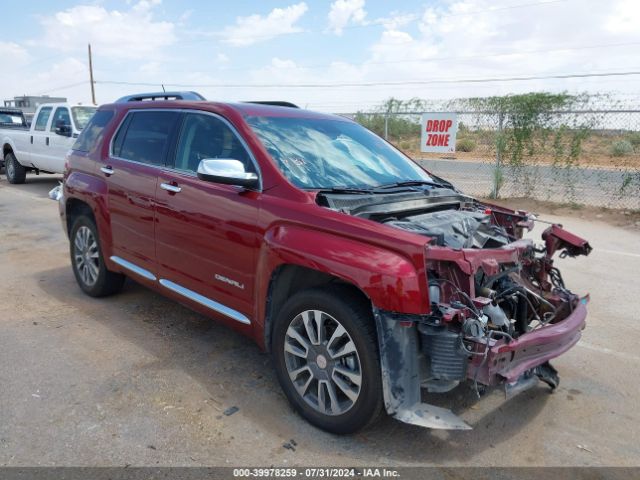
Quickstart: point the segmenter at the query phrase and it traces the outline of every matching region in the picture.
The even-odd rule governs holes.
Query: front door
[[[49,144],[46,153],[46,166],[43,165],[41,168],[48,171],[58,173],[62,173],[64,170],[65,157],[75,140],[71,137],[72,133],[72,127],[69,109],[67,106],[56,107],[50,126]],[[62,127],[69,133],[66,135],[61,135],[55,132],[57,127]]]
[[[157,273],[154,240],[154,228],[155,212],[154,201],[159,172],[165,165],[169,149],[180,115],[177,111],[142,110],[129,112],[115,136],[109,157],[99,167],[99,174],[107,178],[110,221],[111,226],[113,261],[143,277],[153,280]]]
[[[237,187],[206,182],[197,178],[196,173],[199,162],[203,159],[235,159],[243,162],[247,171],[256,172],[255,164],[245,145],[228,122],[217,115],[193,112],[184,114],[177,144],[173,168],[162,170],[159,176],[159,185],[156,195],[156,250],[161,285],[218,313],[221,319],[248,324],[254,312],[254,285],[258,239],[256,231],[260,194]]]

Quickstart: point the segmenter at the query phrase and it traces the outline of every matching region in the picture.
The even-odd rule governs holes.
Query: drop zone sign
[[[421,151],[426,153],[431,152],[447,153],[455,151],[457,128],[457,117],[455,113],[423,113],[421,123],[422,128],[421,141]]]

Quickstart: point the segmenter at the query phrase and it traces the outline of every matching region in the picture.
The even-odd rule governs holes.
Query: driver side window
[[[241,161],[245,167],[245,171],[255,173],[255,168],[248,153],[236,135],[225,122],[215,116],[195,113],[186,113],[178,142],[175,160],[175,168],[184,171],[196,172],[200,161],[204,159],[232,159]]]
[[[56,127],[62,127],[71,128],[71,121],[69,112],[68,108],[64,107],[58,107],[54,114],[53,120],[51,124],[51,131],[55,133]]]

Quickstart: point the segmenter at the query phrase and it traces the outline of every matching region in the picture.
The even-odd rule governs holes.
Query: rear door
[[[47,164],[47,156],[49,149],[49,136],[48,127],[53,109],[50,105],[49,106],[41,107],[36,118],[34,119],[33,128],[29,137],[31,155],[29,161],[31,164],[37,168],[44,168],[43,166]]]
[[[257,221],[260,193],[233,186],[217,184],[197,179],[196,172],[201,159],[232,158],[243,162],[247,171],[257,172],[254,161],[246,146],[230,124],[223,118],[213,114],[191,112],[185,113],[177,142],[174,166],[161,171],[156,196],[157,208],[156,245],[161,285],[219,314],[230,323],[250,323],[254,306],[254,286],[256,267],[256,253],[258,248]]]
[[[107,178],[108,192],[108,208],[110,216],[113,250],[112,261],[145,278],[153,280],[157,274],[155,254],[154,231],[155,212],[154,201],[159,171],[165,166],[168,153],[180,115],[178,111],[150,109],[129,112],[117,130],[110,147],[110,155],[100,168],[99,174]]]

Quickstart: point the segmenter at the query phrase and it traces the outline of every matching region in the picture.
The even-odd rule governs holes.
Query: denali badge
[[[216,280],[227,283],[240,289],[245,289],[244,284],[239,283],[235,280],[230,279],[224,276],[215,273],[214,277]]]

